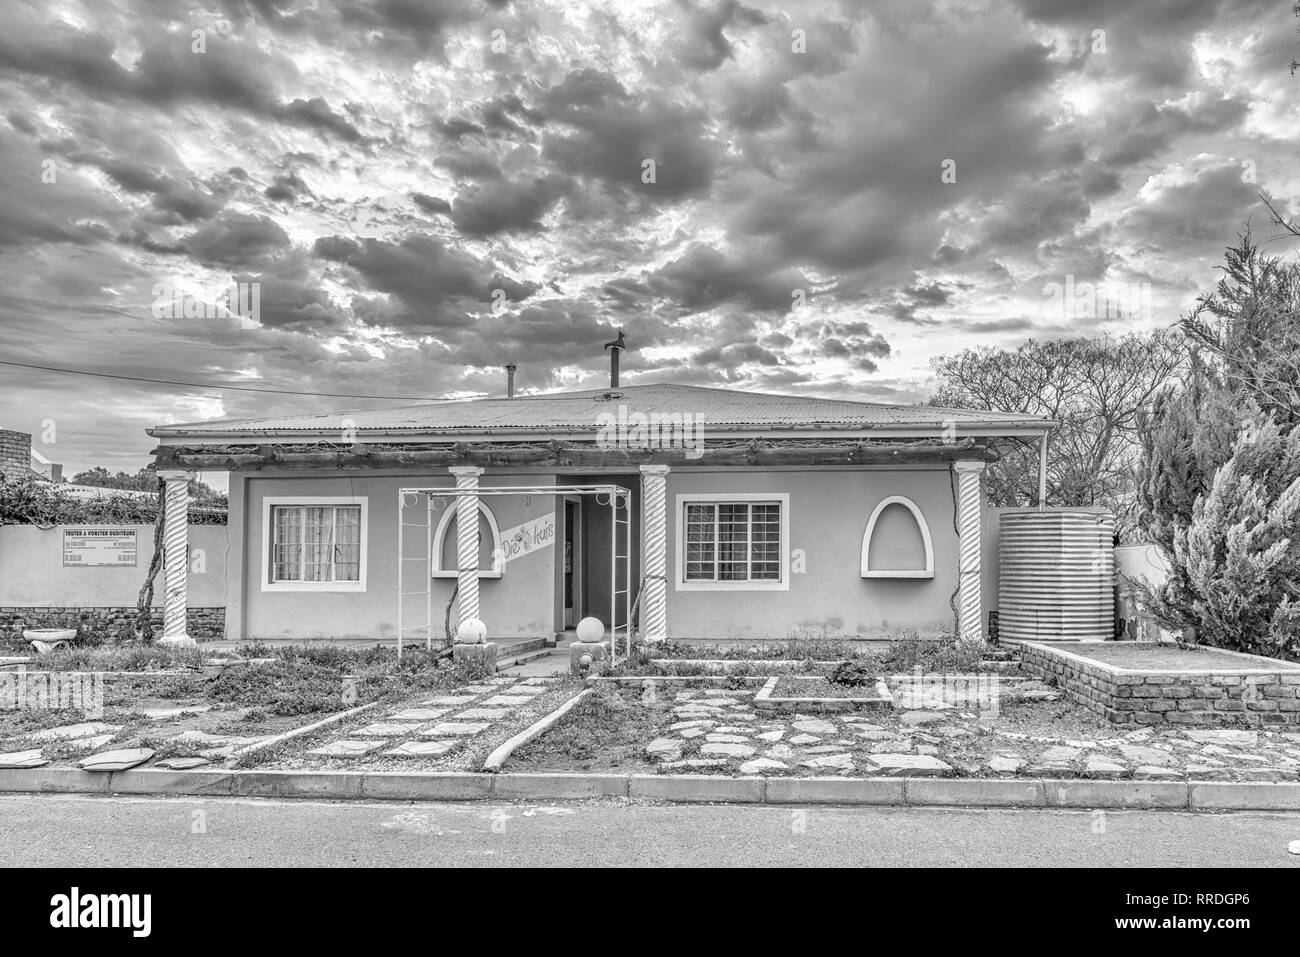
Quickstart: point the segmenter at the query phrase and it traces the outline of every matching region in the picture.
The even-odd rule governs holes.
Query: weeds
[[[889,646],[881,658],[881,666],[888,672],[897,674],[910,673],[919,668],[922,673],[968,673],[978,671],[987,646],[978,641],[956,639],[940,640],[924,639],[913,634],[890,642]]]
[[[43,671],[66,671],[97,672],[116,671],[145,673],[180,669],[197,670],[203,665],[204,655],[198,648],[181,648],[175,649],[143,644],[63,647],[38,658],[35,664]]]

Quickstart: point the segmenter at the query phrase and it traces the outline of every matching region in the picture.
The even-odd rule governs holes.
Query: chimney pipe
[[[515,375],[517,367],[515,363],[511,362],[504,366],[507,373],[507,397],[512,399],[515,395]]]
[[[611,388],[617,388],[619,384],[619,372],[620,352],[627,348],[624,337],[624,332],[620,329],[615,340],[605,344],[604,348],[611,352],[611,379],[610,384]]]

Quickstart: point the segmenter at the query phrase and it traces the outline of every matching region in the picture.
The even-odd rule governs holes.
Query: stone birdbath
[[[65,629],[47,628],[45,629],[27,629],[22,632],[23,636],[36,650],[39,654],[44,655],[72,641],[76,635],[76,629]]]

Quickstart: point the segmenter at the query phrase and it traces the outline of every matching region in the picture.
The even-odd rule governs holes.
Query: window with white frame
[[[364,587],[365,507],[354,500],[316,499],[266,501],[266,522],[269,533],[265,586],[286,588],[354,590]]]
[[[682,581],[689,586],[693,583],[780,585],[783,580],[783,542],[785,495],[767,500],[685,500],[682,505]]]

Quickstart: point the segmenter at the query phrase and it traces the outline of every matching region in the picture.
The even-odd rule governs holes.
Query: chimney
[[[619,356],[621,351],[627,348],[624,337],[624,332],[620,329],[615,340],[605,344],[604,348],[611,352],[611,379],[610,384],[611,388],[617,388],[619,384]]]
[[[515,363],[509,362],[503,367],[507,373],[507,397],[512,399],[515,395],[515,375],[517,367]]]
[[[9,430],[0,430],[0,477],[10,481],[18,481],[31,475],[31,434]]]

